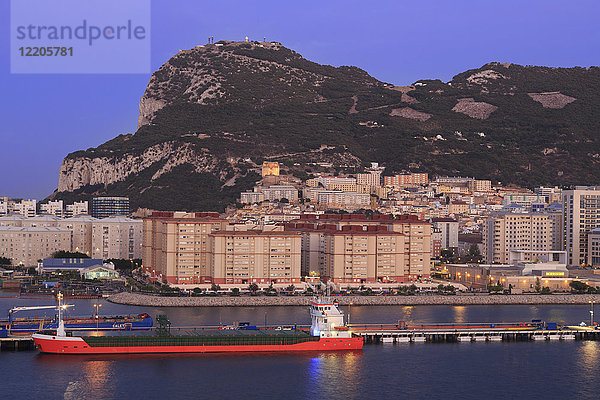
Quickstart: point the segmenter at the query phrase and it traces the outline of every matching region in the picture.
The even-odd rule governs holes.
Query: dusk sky
[[[492,61],[563,67],[600,65],[600,33],[598,26],[600,3],[596,0],[570,2],[546,0],[524,1],[371,1],[238,1],[152,0],[151,48],[152,70],[156,70],[180,49],[186,49],[206,43],[209,35],[216,40],[243,40],[246,35],[252,40],[278,41],[309,59],[322,64],[358,66],[379,80],[399,85],[409,84],[419,79],[436,78],[448,81],[456,74]],[[0,145],[4,170],[0,177],[0,196],[43,199],[57,187],[59,166],[67,153],[96,146],[122,133],[132,133],[136,130],[139,100],[150,78],[149,74],[10,74],[9,1],[2,0],[0,7],[3,28],[0,44],[0,85],[2,95]]]

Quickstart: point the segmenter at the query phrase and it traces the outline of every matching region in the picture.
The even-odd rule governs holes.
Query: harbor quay
[[[600,302],[600,294],[561,294],[541,295],[453,295],[449,296],[437,295],[387,296],[336,296],[335,299],[342,305],[370,306],[399,305],[413,306],[424,305],[525,305],[548,304],[565,304],[570,305],[594,303]],[[164,307],[252,307],[275,306],[305,306],[310,305],[311,296],[226,296],[204,297],[175,297],[155,296],[123,292],[107,297],[108,301],[119,304],[141,306]]]

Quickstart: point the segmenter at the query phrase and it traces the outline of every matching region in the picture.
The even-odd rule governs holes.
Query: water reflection
[[[363,353],[360,351],[351,351],[347,352],[323,353],[311,358],[307,365],[306,395],[305,398],[352,398],[360,389],[360,383],[362,379],[360,372],[360,365]]]
[[[466,307],[464,306],[455,306],[453,307],[452,307],[454,314],[454,322],[459,323],[467,322],[466,315]]]

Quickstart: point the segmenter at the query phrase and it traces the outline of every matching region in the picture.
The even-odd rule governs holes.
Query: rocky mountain
[[[600,117],[597,111],[600,104],[600,68],[552,68],[493,63],[459,74],[447,83],[437,80],[423,80],[406,87],[399,87],[381,82],[356,67],[335,67],[314,63],[276,42],[221,42],[179,52],[153,74],[141,100],[137,132],[132,135],[122,135],[95,148],[69,154],[61,165],[58,190],[50,197],[71,200],[102,194],[128,195],[136,206],[158,209],[190,209],[221,210],[258,179],[257,168],[265,159],[281,161],[289,172],[300,178],[326,170],[315,164],[326,162],[333,165],[327,172],[357,172],[367,161],[380,161],[389,173],[410,169],[436,174],[465,175],[524,185],[554,184],[596,184],[600,172]]]

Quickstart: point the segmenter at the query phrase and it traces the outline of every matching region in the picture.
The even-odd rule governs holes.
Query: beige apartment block
[[[92,225],[99,220],[88,215],[80,215],[74,217],[63,219],[57,222],[58,226],[70,230],[72,234],[72,246],[71,251],[84,253],[91,257],[92,255]]]
[[[137,220],[122,216],[114,216],[96,220],[92,222],[92,258],[111,259],[134,259],[142,257],[142,235],[143,223],[141,220]]]
[[[391,254],[402,255],[402,262],[399,264],[400,256],[393,258],[394,264],[381,263],[381,269],[373,268],[367,269],[367,276],[363,278],[362,273],[358,268],[351,279],[368,282],[381,282],[385,281],[407,282],[430,277],[431,224],[420,220],[414,216],[401,216],[394,218],[389,215],[375,215],[371,217],[355,214],[325,214],[321,215],[304,216],[285,225],[287,230],[301,232],[303,236],[302,249],[302,270],[304,275],[311,272],[320,274],[322,280],[331,279],[341,283],[346,277],[338,274],[345,269],[335,265],[337,247],[331,241],[332,235],[351,236],[358,237],[362,234],[384,238],[380,243],[394,241],[394,249]],[[367,249],[371,254],[378,255],[378,245],[372,245]],[[390,253],[386,253],[378,261],[384,261]],[[359,257],[354,265],[359,268],[361,259]],[[365,241],[372,244],[372,240],[359,239]],[[403,249],[397,248],[401,245]],[[326,266],[326,256],[328,260]]]
[[[486,192],[491,191],[492,186],[490,180],[475,180],[475,179],[468,182],[467,186],[470,192]]]
[[[600,187],[577,187],[573,190],[565,190],[562,192],[563,198],[563,212],[564,218],[563,223],[563,247],[567,254],[567,264],[580,266],[585,265],[589,259],[588,243],[589,245],[588,234],[593,230],[600,227]]]
[[[10,258],[13,265],[21,265],[27,267],[32,267],[37,265],[38,260],[51,257],[53,253],[63,250],[68,251],[71,247],[71,232],[67,229],[56,227],[30,227],[0,226],[0,256]]]
[[[385,186],[400,186],[398,187],[426,184],[429,182],[428,175],[427,173],[410,173],[406,174],[400,174],[393,176],[384,176],[384,182]]]
[[[378,171],[371,171],[367,173],[361,173],[357,174],[357,185],[380,186],[381,184],[381,177],[382,171],[380,170],[376,170]]]
[[[321,207],[332,208],[350,208],[348,209],[357,208],[368,208],[371,204],[371,198],[370,194],[364,194],[353,192],[329,191],[325,191],[317,192],[317,200]]]
[[[369,226],[366,231],[360,226],[345,226],[340,230],[331,231],[325,234],[324,258],[321,278],[326,281],[330,280],[336,283],[353,283],[402,282],[410,273],[409,266],[406,259],[406,237],[401,233],[389,231],[386,226]]]
[[[157,280],[174,284],[185,283],[212,283],[210,263],[210,234],[214,232],[224,230],[228,224],[227,220],[221,219],[218,213],[203,212],[154,212],[151,217],[144,219],[143,238],[143,266],[145,271]]]
[[[211,243],[210,260],[212,281],[217,284],[236,283],[242,284],[257,283],[296,283],[301,281],[301,235],[295,232],[273,231],[235,231],[231,230],[215,232],[210,235]]]
[[[509,264],[509,250],[552,251],[552,231],[553,225],[552,220],[549,215],[538,213],[501,213],[489,215],[483,225],[483,233],[484,261],[491,264]]]

